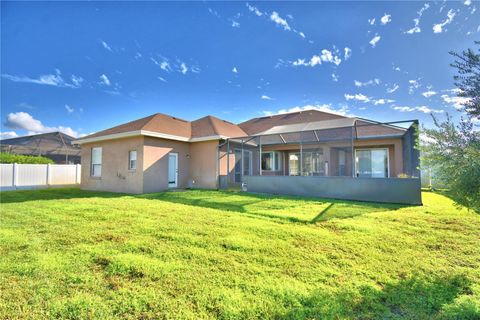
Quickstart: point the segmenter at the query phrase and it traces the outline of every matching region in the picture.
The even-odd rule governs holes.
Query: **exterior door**
[[[169,153],[168,164],[168,187],[170,188],[174,188],[178,186],[178,154],[176,153]]]

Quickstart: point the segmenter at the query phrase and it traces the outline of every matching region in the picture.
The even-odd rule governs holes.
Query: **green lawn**
[[[211,318],[234,319],[274,318],[315,319],[480,319],[480,215],[455,207],[447,197],[426,191],[423,195],[424,206],[406,206],[243,194],[235,192],[200,191],[170,192],[137,196],[81,191],[77,189],[5,192],[1,194],[0,229],[0,319],[37,318],[109,319],[113,318],[144,319],[194,319]]]

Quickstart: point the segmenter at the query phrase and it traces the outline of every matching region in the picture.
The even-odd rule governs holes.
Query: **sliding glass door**
[[[355,150],[355,155],[356,177],[363,177],[382,178],[389,177],[389,166],[388,149],[383,148],[381,149],[359,149]]]

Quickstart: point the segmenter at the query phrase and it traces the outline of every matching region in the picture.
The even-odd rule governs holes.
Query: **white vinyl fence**
[[[3,191],[9,190],[45,188],[59,186],[63,186],[76,185],[80,184],[81,171],[81,167],[79,164],[75,165],[61,164],[0,164],[0,189]]]

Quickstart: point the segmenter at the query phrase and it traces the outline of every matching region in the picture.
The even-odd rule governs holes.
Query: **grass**
[[[0,319],[37,319],[54,318],[77,319],[195,319],[210,318],[235,319],[480,319],[480,215],[455,207],[448,197],[430,192],[423,192],[424,206],[406,206],[245,194],[234,192],[202,191],[170,192],[136,196],[65,189],[7,192],[1,194],[0,233]]]

